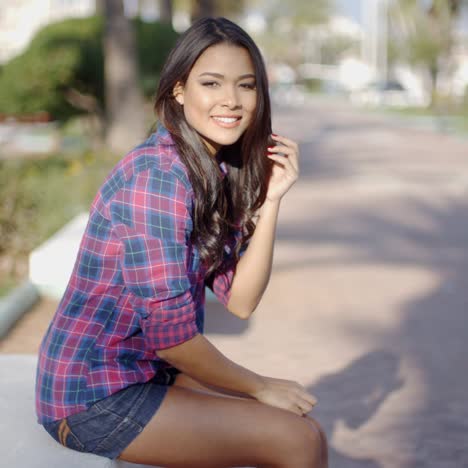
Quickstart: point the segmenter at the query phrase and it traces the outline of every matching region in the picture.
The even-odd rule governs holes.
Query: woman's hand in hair
[[[268,147],[268,152],[267,156],[274,162],[266,196],[267,200],[272,201],[279,201],[297,180],[299,176],[299,149],[297,143],[287,138],[278,135],[272,134],[274,145]]]
[[[262,377],[264,381],[262,386],[256,393],[251,395],[260,402],[276,407],[290,411],[300,416],[307,414],[317,404],[317,399],[312,395],[300,384],[293,381],[268,377]]]

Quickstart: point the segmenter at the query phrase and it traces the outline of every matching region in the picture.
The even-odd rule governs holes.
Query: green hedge
[[[34,248],[49,237],[77,214],[83,211],[87,212],[96,193],[109,171],[117,161],[114,156],[103,154],[97,155],[88,152],[68,159],[61,154],[40,160],[0,160],[0,199],[4,201],[0,205],[0,256],[7,255],[16,258],[24,258]]]
[[[13,114],[26,114],[44,111],[49,112],[54,119],[65,120],[82,112],[69,105],[65,97],[65,90],[72,88],[95,97],[104,108],[104,72],[102,42],[103,32],[103,19],[97,16],[83,19],[71,19],[48,25],[37,33],[24,53],[14,58],[0,70],[0,113]],[[147,96],[152,96],[156,88],[157,80],[165,58],[177,39],[177,34],[168,24],[154,23],[145,23],[140,20],[134,20],[136,34],[140,69],[143,90]]]

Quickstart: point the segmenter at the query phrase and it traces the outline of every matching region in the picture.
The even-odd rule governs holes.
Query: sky
[[[348,16],[359,23],[362,23],[361,18],[361,7],[360,9],[361,0],[334,0],[337,7],[337,12],[344,15]]]
[[[335,2],[337,9],[336,8],[337,13],[345,15],[350,17],[362,25],[363,23],[361,12],[361,3],[364,4],[367,0],[332,0]],[[462,10],[462,14],[460,17],[458,22],[457,29],[465,33],[468,33],[468,7],[466,7]]]

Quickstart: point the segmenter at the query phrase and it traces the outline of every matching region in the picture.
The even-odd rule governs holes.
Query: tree
[[[324,23],[328,20],[332,6],[330,0],[315,0],[314,2],[299,0],[291,0],[287,2],[280,0],[271,0],[265,8],[264,13],[266,17],[267,28],[265,32],[257,38],[262,47],[273,61],[284,62],[295,68],[304,61],[304,56],[306,51],[310,46],[309,41],[311,25],[312,26]]]
[[[426,5],[417,0],[397,0],[391,12],[391,20],[394,31],[394,39],[396,43],[392,50],[396,57],[413,65],[425,67],[430,77],[430,85],[431,105],[434,106],[436,101],[438,78],[443,67],[448,67],[454,43],[454,26],[455,20],[460,12],[464,0],[433,0]]]
[[[173,14],[173,4],[172,0],[159,0],[160,12],[160,22],[172,24]]]
[[[192,7],[191,16],[192,22],[205,17],[215,16],[215,4],[214,0],[192,0]]]
[[[131,23],[124,15],[123,0],[104,0],[105,23],[103,48],[104,54],[105,94],[106,110],[106,143],[111,150],[120,153],[128,149],[144,137],[145,131],[144,101],[139,85],[139,77],[135,39]]]
[[[0,113],[9,114],[28,114],[42,112],[47,112],[54,120],[65,121],[78,115],[85,114],[93,121],[102,120],[97,126],[104,126],[104,114],[105,110],[104,97],[103,16],[94,17],[69,19],[47,25],[36,34],[25,51],[5,64],[0,71]],[[159,74],[167,55],[177,39],[178,35],[170,25],[157,22],[149,23],[136,18],[133,23],[137,41],[137,55],[141,79],[141,85],[147,98],[154,96]]]
[[[216,17],[221,16],[231,18],[236,18],[245,9],[244,0],[222,0],[218,1],[210,0],[191,0],[191,14],[192,22],[204,17]]]

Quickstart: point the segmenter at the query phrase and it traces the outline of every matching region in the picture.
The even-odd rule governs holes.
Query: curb
[[[38,289],[30,281],[26,281],[16,288],[9,294],[0,300],[0,339],[6,336],[6,335],[17,321],[21,317],[38,301],[40,297]]]

